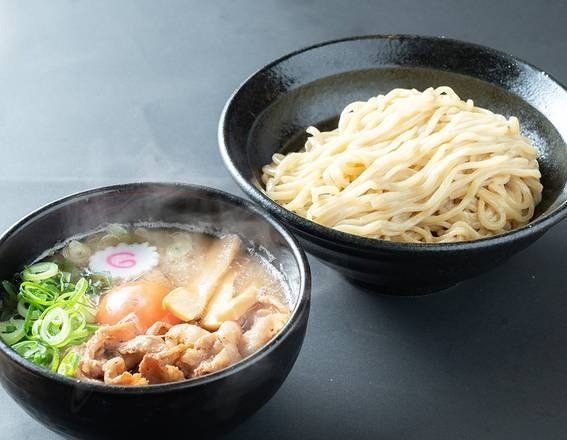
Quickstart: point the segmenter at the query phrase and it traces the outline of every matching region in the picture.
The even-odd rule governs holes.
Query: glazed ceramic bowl
[[[289,321],[275,338],[254,354],[234,365],[204,377],[173,383],[140,387],[111,386],[92,382],[84,382],[54,374],[29,363],[0,341],[0,381],[7,392],[31,416],[51,429],[64,435],[92,439],[160,438],[166,435],[176,437],[198,435],[210,438],[233,427],[252,414],[271,398],[291,370],[302,344],[308,319],[310,299],[310,272],[304,253],[282,225],[249,202],[217,190],[192,185],[143,183],[107,187],[76,194],[54,202],[25,217],[0,237],[0,279],[8,278],[43,252],[71,236],[87,232],[108,223],[155,222],[188,224],[210,233],[235,233],[241,236],[246,246],[262,255],[283,274],[291,295],[292,311]]]
[[[290,227],[308,251],[349,278],[372,286],[374,290],[384,293],[419,294],[441,289],[490,269],[530,244],[566,215],[567,149],[567,90],[547,74],[516,58],[486,47],[442,38],[391,35],[352,38],[324,43],[289,54],[263,67],[244,82],[229,99],[222,114],[219,126],[219,145],[227,168],[247,195],[258,204]],[[544,192],[534,218],[528,225],[498,236],[474,241],[446,244],[406,244],[359,237],[324,227],[296,215],[273,202],[262,190],[261,167],[270,162],[274,153],[300,150],[306,139],[305,128],[313,124],[320,129],[335,129],[340,112],[348,103],[385,93],[394,88],[415,88],[420,90],[439,85],[451,86],[462,98],[472,98],[476,104],[502,114],[518,116],[524,133],[531,139],[538,151]]]

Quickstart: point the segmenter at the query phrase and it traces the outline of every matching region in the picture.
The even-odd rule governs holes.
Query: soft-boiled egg
[[[129,282],[116,287],[103,296],[98,307],[96,318],[97,322],[101,324],[115,324],[129,316],[135,320],[140,330],[144,331],[157,321],[161,321],[173,324],[182,322],[172,314],[163,308],[162,304],[163,298],[171,291],[171,286],[167,280],[163,277],[149,277],[141,280]]]

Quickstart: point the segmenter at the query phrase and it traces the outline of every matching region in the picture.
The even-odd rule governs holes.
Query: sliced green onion
[[[106,229],[108,233],[119,237],[121,236],[125,236],[129,235],[129,233],[127,229],[123,226],[119,224],[109,224]]]
[[[33,324],[31,328],[31,335],[28,337],[31,339],[39,339],[40,337],[39,332],[41,327],[42,321],[41,319],[37,319],[37,320],[33,322]]]
[[[106,247],[118,245],[121,241],[123,239],[119,236],[118,236],[111,234],[107,234],[100,239],[100,243]]]
[[[75,331],[72,334],[72,338],[69,339],[67,345],[77,345],[85,341],[87,337],[91,335],[93,333],[88,330],[85,327],[84,329]]]
[[[87,324],[87,322],[86,318],[83,314],[80,309],[72,309],[68,311],[68,312],[71,323],[73,330],[80,330],[85,328]]]
[[[34,305],[30,305],[27,311],[24,321],[24,327],[26,331],[29,329],[31,324],[34,319],[34,313],[40,313],[36,310]]]
[[[70,377],[74,376],[80,359],[78,352],[70,351],[65,355],[61,361],[57,370],[57,373]]]
[[[96,317],[97,307],[89,298],[84,303],[80,303],[75,306],[85,318],[86,322],[91,324],[96,321]]]
[[[39,331],[40,338],[47,344],[53,347],[59,347],[66,344],[71,331],[71,324],[68,313],[62,307],[54,307],[47,312],[43,318]]]
[[[38,364],[44,364],[44,359],[48,351],[46,346],[36,341],[24,341],[18,343],[13,346],[13,349],[19,354],[26,359]]]
[[[87,323],[84,315],[77,310],[70,310],[69,314],[71,326],[71,330],[70,334],[68,338],[68,343],[75,343],[75,342],[83,339],[90,334],[86,327]]]
[[[0,337],[5,343],[9,345],[13,345],[19,341],[25,336],[24,319],[16,319],[12,317],[9,321],[0,322]]]
[[[84,278],[81,278],[77,283],[75,286],[74,290],[69,298],[66,303],[66,305],[71,306],[73,306],[86,292],[89,286],[89,282]]]
[[[24,281],[31,281],[36,282],[44,280],[52,277],[56,275],[59,271],[57,264],[50,262],[40,262],[32,265],[26,268],[22,273],[22,277]]]
[[[60,272],[60,277],[59,288],[61,292],[64,292],[71,282],[71,273],[69,272]]]
[[[16,300],[17,298],[17,292],[15,287],[12,282],[7,281],[3,281],[2,284],[2,286],[6,292],[12,299]]]
[[[112,278],[109,272],[88,272],[88,276],[91,283],[91,287],[102,289],[110,289],[112,286]]]
[[[73,278],[73,275],[79,273],[79,271],[75,264],[74,264],[69,260],[65,258],[61,258],[63,259],[57,263],[59,267],[60,272],[64,273],[70,278],[66,281],[70,282]]]
[[[49,286],[45,284],[40,285],[36,283],[25,281],[20,286],[20,292],[18,296],[19,299],[23,299],[31,304],[46,305],[52,305],[59,294],[59,292]]]
[[[59,362],[59,350],[47,346],[37,341],[23,341],[11,346],[15,351],[27,360],[37,365],[50,369],[55,372]]]
[[[1,298],[3,308],[12,301],[11,310],[4,312],[0,324],[0,337],[24,358],[37,365],[62,374],[73,375],[78,363],[78,354],[67,352],[60,366],[60,351],[68,351],[66,347],[82,343],[97,330],[98,326],[93,324],[96,311],[96,297],[105,285],[111,288],[111,281],[105,274],[92,274],[87,270],[80,271],[73,268],[68,271],[60,271],[60,266],[52,262],[41,262],[28,267],[20,274],[16,274],[16,281],[20,275],[23,280],[16,286],[7,281],[1,283],[7,294]]]
[[[91,249],[86,245],[76,240],[72,240],[66,247],[62,252],[62,254],[66,259],[70,260],[73,264],[81,267],[86,265],[92,253]]]
[[[30,304],[26,302],[22,301],[19,301],[17,305],[17,313],[23,318],[25,318],[27,315]]]
[[[60,353],[58,349],[51,347],[49,349],[51,353],[52,359],[49,368],[52,372],[56,372],[59,364],[60,357]]]
[[[30,304],[22,301],[19,301],[17,305],[17,312],[22,318],[26,318],[30,307]],[[40,313],[38,310],[34,310],[31,319],[37,319],[40,317]]]
[[[95,324],[87,324],[85,329],[92,333],[96,332],[99,328],[99,326]]]

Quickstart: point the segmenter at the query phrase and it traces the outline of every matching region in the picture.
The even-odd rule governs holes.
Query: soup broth
[[[3,284],[1,336],[13,349],[30,361],[64,375],[116,385],[144,385],[171,382],[202,376],[230,366],[258,350],[272,339],[288,320],[290,311],[281,276],[259,257],[245,250],[239,237],[231,234],[218,237],[171,227],[132,227],[112,225],[102,231],[69,241]]]

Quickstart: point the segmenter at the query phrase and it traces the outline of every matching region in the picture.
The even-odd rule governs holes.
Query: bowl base
[[[390,285],[378,282],[374,282],[357,279],[343,275],[343,276],[349,283],[370,293],[379,295],[396,296],[420,296],[438,293],[461,283],[459,281],[441,284],[419,286],[421,287],[410,286]]]

